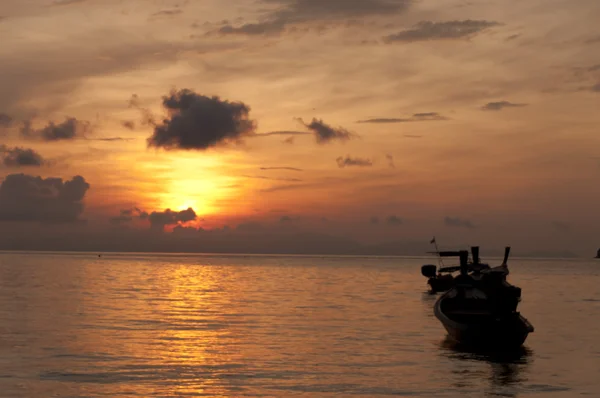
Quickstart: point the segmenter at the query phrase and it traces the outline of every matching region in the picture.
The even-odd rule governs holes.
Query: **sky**
[[[377,253],[424,251],[433,235],[440,245],[513,246],[517,252],[555,253],[562,250],[591,257],[600,245],[600,27],[600,2],[594,0],[94,0],[2,0],[0,7],[0,249],[328,252],[350,252],[358,247]]]

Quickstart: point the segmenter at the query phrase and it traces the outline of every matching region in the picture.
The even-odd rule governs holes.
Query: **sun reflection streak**
[[[220,375],[236,367],[236,359],[232,354],[231,348],[239,343],[229,328],[228,315],[232,314],[230,291],[222,287],[223,270],[207,265],[181,266],[171,269],[170,275],[165,275],[168,292],[158,304],[158,310],[162,315],[165,328],[161,330],[159,340],[164,344],[161,350],[164,364],[185,369],[194,380],[185,386],[178,386],[173,393],[200,393],[209,386],[211,390],[225,393]],[[210,378],[203,374],[208,369],[211,373]],[[199,371],[198,378],[192,375]]]

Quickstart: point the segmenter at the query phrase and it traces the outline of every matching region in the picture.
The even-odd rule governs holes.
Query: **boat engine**
[[[427,265],[423,265],[421,268],[422,275],[429,278],[433,278],[436,277],[437,269],[438,268],[434,265],[429,264]]]

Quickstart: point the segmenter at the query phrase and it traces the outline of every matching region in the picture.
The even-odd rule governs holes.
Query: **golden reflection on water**
[[[0,324],[4,333],[0,343],[0,395],[14,397],[81,396],[213,396],[217,397],[301,395],[315,397],[344,396],[374,397],[407,395],[428,397],[445,396],[477,397],[488,396],[529,397],[552,392],[553,398],[563,398],[581,394],[600,394],[595,375],[600,372],[597,337],[589,327],[599,316],[597,285],[600,277],[591,266],[578,274],[571,274],[568,268],[515,267],[510,276],[523,290],[522,311],[536,327],[522,352],[500,356],[469,352],[448,344],[442,327],[431,312],[437,296],[426,295],[426,285],[419,272],[420,260],[391,259],[132,256],[106,255],[100,259],[83,254],[58,256],[24,255],[0,255]],[[575,361],[586,366],[577,370]]]
[[[221,287],[222,270],[215,267],[197,266],[193,267],[177,266],[164,279],[169,289],[166,299],[157,304],[159,313],[164,314],[164,321],[169,327],[161,331],[159,339],[164,342],[162,363],[187,368],[202,367],[232,363],[234,359],[224,347],[226,343],[232,345],[236,343],[235,338],[226,327],[228,317],[231,313],[230,291]],[[176,385],[173,394],[203,394],[209,386],[213,394],[222,395],[226,392],[219,384],[207,378],[194,377],[185,385]]]

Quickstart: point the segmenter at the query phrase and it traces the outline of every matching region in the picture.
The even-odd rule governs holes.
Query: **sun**
[[[224,193],[219,188],[218,178],[208,178],[205,175],[204,178],[180,178],[170,181],[166,190],[159,195],[160,207],[164,209],[170,209],[174,211],[180,211],[192,208],[199,216],[210,215],[220,211],[219,200]]]
[[[199,218],[227,215],[231,212],[245,211],[248,204],[243,200],[245,187],[235,173],[235,167],[231,169],[230,164],[234,163],[232,159],[214,154],[178,153],[176,157],[171,153],[157,153],[152,161],[144,162],[140,171],[152,182],[145,187],[145,205],[153,211],[163,211],[167,209],[174,211],[180,211],[192,208]]]
[[[200,206],[196,200],[187,200],[183,202],[178,206],[174,206],[172,210],[181,211],[186,210],[189,208],[196,209],[200,210],[200,208],[206,209],[208,207],[206,206]]]

